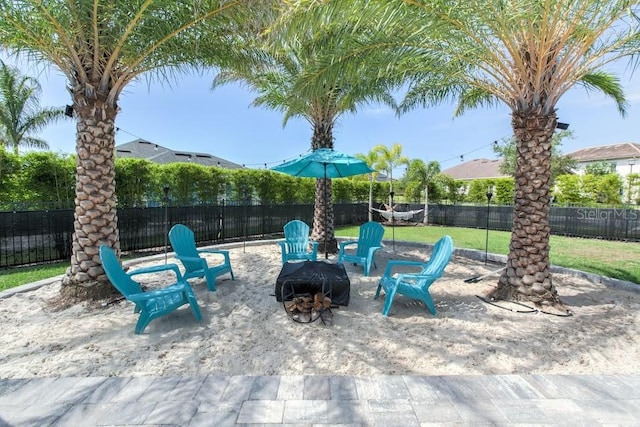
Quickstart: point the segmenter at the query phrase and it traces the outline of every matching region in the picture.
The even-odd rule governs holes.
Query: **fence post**
[[[490,202],[493,195],[493,194],[490,190],[490,189],[486,192],[487,202],[487,209],[486,228],[486,232],[485,253],[485,265],[487,265],[488,259],[488,248],[489,228],[489,224],[490,206]]]
[[[224,230],[224,213],[226,204],[225,203],[225,199],[222,199],[221,204],[221,209],[219,212],[218,224],[219,230],[219,237],[223,244],[225,235]]]
[[[168,230],[169,226],[168,219],[168,207],[169,197],[168,197],[170,189],[168,185],[163,186],[164,198],[164,221],[165,225],[164,230],[164,245],[165,265],[167,264],[168,248]]]

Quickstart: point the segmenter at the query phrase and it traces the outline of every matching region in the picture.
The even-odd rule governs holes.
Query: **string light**
[[[499,141],[503,141],[508,138],[512,136],[510,135],[506,135],[499,139],[475,149],[454,157],[449,158],[445,160],[439,161],[440,164],[442,164],[458,159],[462,162],[464,161],[464,157],[470,154],[484,149],[490,146],[496,147],[499,145]]]
[[[490,146],[494,147],[494,148],[499,146],[499,141],[503,141],[512,135],[507,135],[502,137],[498,140],[495,140],[490,143],[464,153],[444,160],[438,161],[438,163],[443,164],[458,159],[462,162],[464,162],[464,157],[475,152],[480,151]],[[265,169],[268,169],[269,165],[275,165],[289,161],[302,156],[307,152],[311,151],[311,147],[304,153],[300,154],[289,159],[285,159],[281,162],[279,161],[260,163],[243,163],[242,166],[245,167],[259,167],[264,166]],[[129,135],[139,139],[144,140],[144,138],[129,132],[121,128],[116,127],[116,132],[123,132]]]

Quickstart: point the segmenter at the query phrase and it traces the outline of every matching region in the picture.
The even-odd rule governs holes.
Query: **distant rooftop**
[[[216,166],[229,169],[239,169],[243,166],[210,154],[184,151],[175,151],[157,144],[141,139],[137,139],[132,141],[116,146],[116,157],[125,158],[133,158],[146,159],[156,163],[165,164],[179,162],[191,162],[206,166]]]
[[[566,154],[577,162],[588,162],[614,160],[620,159],[633,158],[635,157],[640,158],[640,144],[634,143],[619,143],[621,144],[603,145],[582,149]]]
[[[499,169],[502,160],[498,159],[491,160],[489,159],[477,159],[465,162],[442,171],[442,173],[450,176],[455,179],[466,180],[509,177],[509,175],[502,174]]]

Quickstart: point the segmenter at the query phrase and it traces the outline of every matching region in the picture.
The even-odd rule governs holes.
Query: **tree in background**
[[[34,78],[22,75],[17,68],[9,66],[0,60],[0,144],[12,149],[16,155],[20,147],[29,147],[41,149],[48,149],[49,147],[46,141],[34,135],[43,130],[46,126],[65,117],[63,108],[40,108],[40,97],[42,90],[38,81]]]
[[[29,197],[30,203],[36,206],[40,205],[43,209],[67,209],[73,206],[75,179],[75,160],[72,155],[56,154],[49,152],[30,152],[20,157],[21,170],[19,179],[24,197]]]
[[[207,0],[195,2],[183,2],[172,0],[151,0],[140,2],[101,0],[53,0],[45,2],[34,0],[0,0],[0,45],[12,52],[24,54],[36,64],[53,66],[66,76],[77,122],[77,178],[71,265],[63,282],[63,294],[79,298],[98,298],[114,292],[103,270],[98,253],[100,245],[105,244],[119,252],[114,166],[115,122],[119,109],[119,97],[128,84],[143,75],[169,79],[176,70],[189,65],[198,65],[202,57],[223,67],[237,60],[235,53],[242,49],[240,42],[246,42],[260,29],[259,20],[263,15],[261,7],[273,5],[271,1],[250,0],[230,2]]]
[[[409,159],[405,156],[402,155],[402,145],[398,143],[394,143],[390,148],[382,144],[377,145],[371,150],[377,154],[377,160],[373,168],[377,170],[385,171],[389,185],[389,209],[393,210],[393,202],[392,198],[393,190],[393,170],[401,166],[409,166]]]
[[[246,47],[247,59],[218,74],[212,84],[213,88],[236,82],[243,83],[259,94],[252,104],[283,112],[283,126],[293,117],[304,118],[312,128],[311,149],[334,148],[334,128],[338,120],[347,113],[355,113],[359,107],[368,103],[396,104],[385,85],[371,85],[367,75],[372,74],[372,67],[362,67],[357,74],[334,75],[331,79],[316,80],[311,86],[301,81],[317,63],[331,56],[341,42],[339,35],[344,31],[342,26],[350,26],[349,17],[335,23],[326,22],[318,27],[313,26],[306,31],[298,26],[307,19],[304,13],[296,15],[294,7],[290,14],[284,13],[260,44]],[[332,187],[331,179],[317,178],[316,183],[313,226],[310,238],[320,243],[319,250],[333,253],[337,252],[337,242],[335,238]],[[326,241],[328,248],[323,248]],[[357,20],[355,14],[352,19]]]
[[[504,177],[502,178],[476,179],[471,182],[466,196],[464,201],[475,203],[487,203],[487,192],[491,191],[492,195],[491,201],[497,204],[510,205],[514,204],[514,178]]]
[[[154,184],[154,178],[158,165],[145,159],[127,158],[118,158],[115,162],[115,172],[117,183],[117,198],[119,207],[140,207],[145,206],[151,189]]]
[[[463,201],[467,190],[467,183],[461,180],[456,180],[450,176],[445,174],[438,174],[436,178],[443,191],[443,197],[451,203],[455,204]]]
[[[584,206],[589,206],[597,204],[601,204],[614,205],[622,203],[621,195],[623,192],[623,179],[616,173],[593,175],[595,174],[576,175],[562,175],[557,178],[556,187],[554,191],[554,198],[558,203],[567,204],[578,204]]]
[[[379,173],[376,169],[374,171],[368,174],[369,184],[369,192],[368,201],[369,205],[368,212],[368,220],[373,222],[373,183],[378,179]],[[368,166],[374,169],[377,164],[379,160],[379,155],[377,151],[373,150],[366,154],[359,153],[354,156],[364,161],[365,161]]]
[[[587,200],[598,203],[610,205],[620,204],[622,201],[621,196],[623,184],[623,179],[616,173],[613,174],[597,175],[586,174],[581,177],[583,192],[586,196]]]
[[[18,193],[19,183],[17,179],[20,166],[19,156],[6,150],[4,146],[0,145],[0,207],[4,209],[9,209],[13,201],[15,203],[14,196]]]
[[[586,165],[585,170],[585,174],[598,175],[604,175],[612,173],[616,173],[616,168],[614,163],[601,161]]]
[[[576,204],[585,202],[585,198],[582,194],[581,187],[581,177],[578,175],[561,175],[557,178],[553,196],[555,201],[559,203]]]
[[[555,182],[556,176],[573,173],[576,166],[576,161],[567,155],[563,155],[560,149],[562,144],[562,139],[573,139],[573,133],[569,130],[562,130],[554,133],[552,137],[551,160],[551,183]],[[492,146],[494,153],[501,157],[502,161],[499,168],[500,172],[506,175],[515,176],[517,160],[516,145],[517,141],[514,137],[510,137],[503,145],[495,144]]]
[[[635,203],[636,205],[640,204],[640,173],[631,173],[626,176],[627,192],[627,203]]]
[[[419,202],[423,190],[425,195],[424,212],[423,224],[428,224],[428,213],[429,193],[435,193],[439,187],[434,179],[440,172],[440,164],[436,161],[432,161],[426,164],[421,159],[414,159],[409,162],[407,172],[405,175],[406,184],[405,189],[405,196]]]

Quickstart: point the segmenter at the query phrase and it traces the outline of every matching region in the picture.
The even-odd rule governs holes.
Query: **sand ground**
[[[204,319],[197,323],[187,306],[152,322],[140,336],[133,333],[137,318],[129,301],[104,306],[81,303],[61,310],[55,303],[59,294],[59,280],[35,290],[0,299],[0,379],[61,376],[240,375],[348,375],[407,374],[428,375],[536,373],[583,374],[637,373],[640,369],[640,292],[608,285],[569,274],[554,274],[553,279],[561,298],[573,313],[569,318],[527,310],[511,303],[498,308],[479,299],[495,284],[496,275],[476,283],[464,283],[464,279],[491,271],[497,267],[455,256],[442,277],[430,289],[439,313],[433,317],[421,303],[397,296],[388,319],[381,315],[383,299],[374,300],[377,283],[389,259],[427,260],[431,249],[397,244],[394,252],[389,246],[378,252],[377,267],[368,278],[363,276],[361,267],[345,265],[351,282],[350,305],[332,309],[332,324],[292,322],[274,296],[274,285],[281,268],[279,245],[274,243],[230,249],[236,280],[231,281],[227,275],[217,280],[217,292],[209,292],[203,280],[191,279]],[[173,276],[169,273],[134,276],[148,287],[166,286]],[[131,267],[164,263],[157,258]]]

